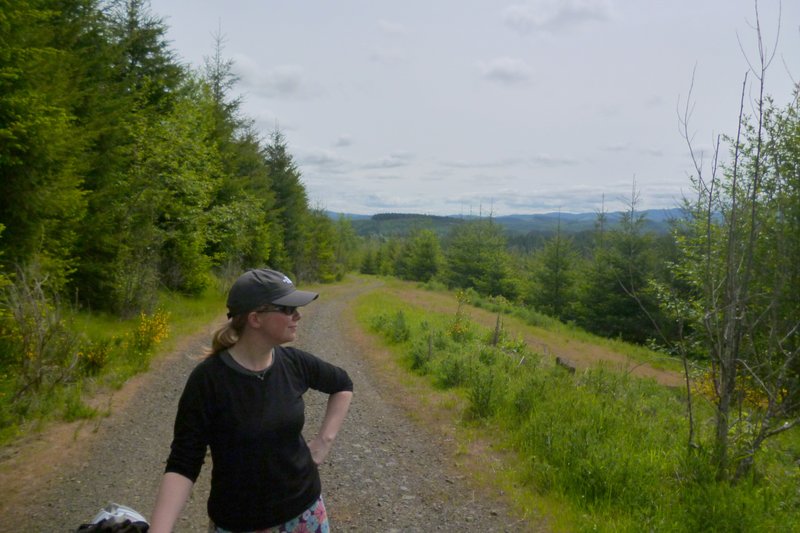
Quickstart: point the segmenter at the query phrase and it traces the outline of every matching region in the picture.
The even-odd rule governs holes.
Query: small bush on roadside
[[[428,367],[433,357],[433,343],[432,334],[429,334],[429,336],[417,339],[412,345],[409,351],[411,359],[411,368],[416,372],[423,375],[428,373]]]
[[[449,352],[444,354],[436,361],[433,373],[436,383],[443,388],[450,388],[457,387],[466,383],[468,378],[469,367],[465,359],[456,353]]]
[[[470,291],[460,290],[457,293],[458,308],[455,315],[447,330],[448,334],[454,341],[465,344],[471,341],[475,338],[475,328],[467,316],[464,310],[464,306],[470,302]]]
[[[73,381],[77,377],[78,351],[81,340],[80,336],[69,328],[62,318],[57,301],[47,293],[46,279],[39,276],[34,267],[28,271],[18,270],[14,283],[5,284],[0,295],[0,331],[4,353],[2,360],[4,369],[14,376],[10,402],[14,403],[22,401],[24,397],[48,391],[61,384]]]
[[[78,354],[81,368],[86,376],[97,376],[105,368],[109,361],[111,353],[111,348],[114,343],[114,339],[105,339],[96,341],[87,340]]]
[[[467,417],[474,419],[484,419],[489,417],[495,413],[496,401],[499,392],[494,373],[489,368],[475,367],[469,380],[467,392],[469,403],[467,411]]]
[[[162,342],[168,334],[169,330],[168,324],[169,318],[169,314],[159,309],[150,315],[141,311],[137,326],[132,333],[129,340],[128,349],[133,359],[133,363],[137,370],[146,370],[149,366],[150,359],[156,346]]]
[[[392,314],[382,313],[373,317],[370,323],[372,329],[381,333],[387,341],[393,344],[399,344],[409,340],[411,333],[410,327],[407,322],[405,314],[401,309]]]

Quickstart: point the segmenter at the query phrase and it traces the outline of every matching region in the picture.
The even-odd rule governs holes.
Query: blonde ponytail
[[[211,357],[235,345],[244,329],[247,318],[247,312],[234,317],[221,327],[213,334],[212,341],[212,346],[206,350],[206,357]]]

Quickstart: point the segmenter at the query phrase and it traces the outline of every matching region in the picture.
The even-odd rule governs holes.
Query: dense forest
[[[70,295],[83,305],[129,315],[152,304],[157,287],[193,294],[203,290],[210,272],[238,271],[245,267],[270,264],[304,280],[333,280],[338,272],[333,253],[333,225],[322,212],[311,208],[283,134],[277,130],[264,140],[239,110],[239,100],[231,95],[236,80],[229,61],[222,57],[222,39],[199,73],[182,65],[165,42],[166,27],[144,1],[3,1],[0,120],[2,140],[0,207],[3,227],[2,260],[9,273],[21,267],[46,280],[49,290]]]
[[[332,282],[349,272],[400,277],[525,306],[600,335],[645,344],[683,360],[709,365],[716,395],[716,432],[712,457],[720,479],[747,475],[764,441],[800,423],[800,106],[797,99],[783,105],[766,96],[766,60],[753,78],[756,102],[743,102],[739,133],[720,139],[711,169],[698,160],[692,180],[693,192],[668,234],[649,231],[634,184],[627,211],[612,225],[600,211],[591,230],[570,233],[559,226],[545,234],[511,235],[490,216],[454,223],[442,232],[421,225],[408,235],[358,237],[348,219],[332,220],[321,207],[312,207],[283,132],[276,130],[264,137],[241,111],[232,62],[225,58],[222,35],[199,71],[182,64],[166,43],[164,22],[141,0],[0,0],[0,283],[3,293],[0,321],[0,363],[9,397],[23,399],[49,378],[47,373],[71,359],[51,346],[39,320],[43,309],[64,306],[128,317],[153,312],[160,292],[198,296],[218,279],[229,279],[247,267],[272,266],[304,282]],[[741,409],[741,397],[755,393],[758,408]]]

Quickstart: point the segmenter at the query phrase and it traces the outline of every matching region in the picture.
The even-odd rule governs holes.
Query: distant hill
[[[328,212],[330,218],[337,219],[342,216],[350,220],[357,233],[362,236],[405,236],[417,229],[431,229],[440,236],[444,236],[455,226],[478,217],[470,216],[443,216],[401,213],[381,213],[370,216]],[[494,221],[504,226],[510,235],[524,235],[532,232],[545,235],[555,232],[560,224],[561,231],[567,233],[577,233],[594,229],[598,213],[555,213],[521,214],[493,217]],[[640,213],[645,216],[645,230],[656,233],[666,233],[669,229],[669,221],[682,217],[681,209],[648,209]],[[606,214],[609,228],[620,222],[623,212],[613,212]]]

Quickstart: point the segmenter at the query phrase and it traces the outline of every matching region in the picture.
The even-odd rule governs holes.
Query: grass
[[[437,405],[449,411],[465,441],[486,440],[503,462],[490,472],[483,468],[481,477],[506,489],[518,508],[533,515],[544,513],[555,531],[788,531],[800,529],[800,498],[797,466],[800,444],[797,430],[774,440],[760,456],[757,474],[735,485],[717,482],[710,467],[708,446],[689,452],[684,402],[681,391],[601,365],[569,375],[506,331],[496,347],[488,342],[494,332],[457,314],[455,305],[443,313],[432,300],[412,292],[411,286],[389,282],[384,289],[361,297],[356,307],[356,318],[385,342],[399,366],[426,383],[430,395],[447,394],[449,406],[442,402]],[[710,443],[711,406],[698,407],[700,442]],[[567,335],[576,343],[573,328],[545,324],[552,335]],[[614,347],[649,362],[650,354],[613,343]],[[467,446],[462,442],[456,454],[464,458]]]
[[[611,339],[599,336],[586,331],[570,323],[565,323],[530,308],[526,308],[513,304],[502,298],[485,297],[470,289],[467,293],[467,299],[472,306],[513,319],[517,324],[530,326],[530,332],[544,338],[557,338],[562,342],[575,342],[588,344],[609,349],[626,357],[635,363],[645,363],[655,368],[679,372],[683,371],[681,363],[678,359],[646,347],[629,343],[616,339]],[[450,294],[445,287],[435,283],[419,285],[426,290],[446,295]]]

